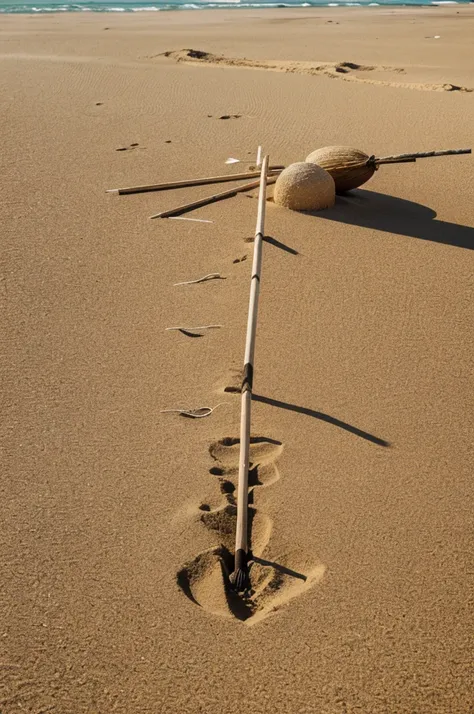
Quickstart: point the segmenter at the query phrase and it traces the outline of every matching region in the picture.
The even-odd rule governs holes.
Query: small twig
[[[186,281],[173,284],[173,286],[177,286],[186,285],[196,284],[216,279],[227,279],[219,274],[221,273],[212,273],[206,275],[201,278],[194,280]]]
[[[214,222],[212,220],[202,219],[192,218],[180,216],[170,216],[169,219],[172,220],[179,220],[197,222],[206,223],[210,224]]]
[[[203,418],[209,416],[218,407],[227,403],[220,403],[213,407],[201,407],[194,409],[170,409],[160,410],[160,413],[177,413],[181,416],[192,418]]]
[[[204,330],[209,329],[217,329],[222,327],[222,325],[204,325],[206,326],[190,327],[180,326],[165,328],[165,331],[176,331],[195,332]]]

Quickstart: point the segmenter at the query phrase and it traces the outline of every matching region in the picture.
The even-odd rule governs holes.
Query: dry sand
[[[430,160],[382,168],[366,186],[315,217],[268,205],[257,348],[253,434],[253,532],[255,596],[249,605],[225,597],[221,564],[232,541],[240,398],[223,388],[237,384],[243,356],[252,246],[256,212],[255,192],[200,209],[192,215],[214,223],[148,220],[148,215],[210,192],[209,187],[124,197],[105,194],[106,188],[225,172],[226,157],[252,158],[261,142],[277,164],[300,160],[319,145],[349,144],[375,154],[469,146],[474,133],[474,94],[444,87],[474,88],[474,8],[457,6],[446,9],[347,9],[2,17],[0,30],[4,357],[1,550],[0,711],[62,714],[159,713],[463,714],[472,710],[472,353],[474,224],[472,156]],[[159,412],[164,408],[211,406],[225,402],[207,419],[193,420]],[[168,326],[222,324],[198,339],[165,330]],[[227,278],[198,285],[172,287],[212,271]],[[183,47],[208,53],[205,63],[181,62]]]

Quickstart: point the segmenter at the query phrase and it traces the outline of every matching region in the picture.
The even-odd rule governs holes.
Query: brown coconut
[[[375,171],[375,165],[367,165],[369,157],[366,153],[357,149],[346,146],[330,146],[318,149],[307,156],[306,162],[316,164],[324,169],[331,174],[335,182],[336,192],[340,194],[360,186],[369,180],[373,175]]]
[[[275,184],[274,195],[274,203],[295,210],[321,210],[333,206],[335,202],[335,183],[329,173],[314,163],[300,162],[289,165],[279,176]]]

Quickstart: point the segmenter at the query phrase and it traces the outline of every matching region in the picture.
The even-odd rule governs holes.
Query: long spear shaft
[[[192,186],[211,184],[231,181],[260,176],[260,170],[241,173],[207,177],[155,184],[134,186],[111,189],[107,189],[105,193],[113,193],[123,195],[127,194],[166,190]],[[285,167],[281,166],[269,167],[269,172],[280,172]]]
[[[251,409],[255,344],[263,244],[266,197],[267,177],[269,157],[265,155],[261,171],[259,197],[251,280],[244,363],[244,371],[241,394],[240,450],[237,501],[237,517],[234,570],[230,577],[231,586],[238,592],[246,591],[250,584],[248,565],[248,486],[249,456],[251,421]]]

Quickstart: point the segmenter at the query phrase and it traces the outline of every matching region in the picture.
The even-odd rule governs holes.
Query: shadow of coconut
[[[474,249],[474,227],[445,222],[436,219],[436,213],[433,209],[415,202],[376,192],[361,189],[357,189],[342,196],[336,196],[336,203],[333,208],[322,211],[309,211],[304,213],[319,218],[406,236],[467,249]]]

